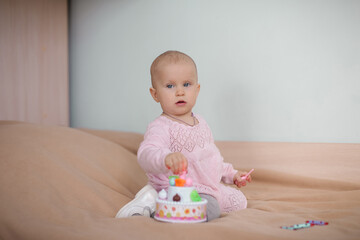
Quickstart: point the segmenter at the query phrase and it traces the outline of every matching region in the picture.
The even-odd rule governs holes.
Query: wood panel
[[[67,0],[0,0],[0,120],[14,120],[68,126],[69,122],[68,43],[68,31]]]

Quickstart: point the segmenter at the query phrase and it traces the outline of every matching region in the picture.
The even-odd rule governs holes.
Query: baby
[[[223,158],[215,144],[210,128],[202,117],[192,112],[200,90],[200,84],[198,83],[197,68],[192,58],[182,52],[174,51],[167,51],[156,58],[153,62],[150,69],[152,85],[150,89],[151,95],[156,102],[160,103],[163,113],[151,123],[150,123],[144,136],[144,140],[140,145],[138,152],[138,162],[145,171],[149,180],[149,184],[139,191],[133,200],[120,209],[115,217],[127,217],[137,215],[152,216],[155,210],[155,200],[159,191],[168,188],[168,177],[174,174],[178,175],[184,172],[193,180],[193,185],[199,193],[201,197],[207,199],[207,221],[220,217],[221,213],[234,211],[246,208],[247,200],[241,191],[221,183],[234,184],[239,188],[246,185],[246,181],[251,182],[250,175],[245,179],[240,178],[247,173],[236,171],[231,164],[223,162]]]

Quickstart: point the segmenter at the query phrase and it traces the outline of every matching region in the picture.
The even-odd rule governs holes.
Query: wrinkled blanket
[[[360,144],[300,143],[223,142],[216,142],[226,161],[232,163],[235,168],[246,170],[255,169],[252,175],[254,182],[241,189],[248,199],[248,209],[223,215],[218,219],[207,223],[193,224],[179,224],[163,223],[147,217],[133,217],[125,219],[114,218],[118,210],[133,198],[136,193],[147,183],[147,178],[137,163],[136,152],[143,135],[135,133],[82,129],[54,126],[48,126],[17,122],[0,121],[0,239],[167,239],[327,239],[360,239]],[[330,224],[325,226],[317,226],[296,230],[281,229],[280,227],[303,223],[307,220],[323,220]]]

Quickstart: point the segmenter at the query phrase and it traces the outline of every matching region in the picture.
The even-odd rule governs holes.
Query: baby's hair
[[[189,56],[186,54],[182,52],[173,50],[169,50],[159,55],[153,62],[150,69],[151,79],[152,85],[154,88],[154,80],[156,71],[160,64],[164,62],[169,63],[187,62],[194,64],[194,66],[197,73],[197,68],[195,63],[193,59]]]

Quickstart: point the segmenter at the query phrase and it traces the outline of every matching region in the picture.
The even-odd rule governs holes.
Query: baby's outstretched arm
[[[188,163],[187,159],[186,158],[182,153],[178,152],[168,154],[165,158],[165,163],[166,167],[172,171],[174,175],[175,174],[180,174],[185,171],[187,171]]]

